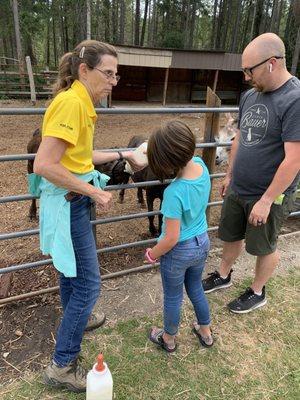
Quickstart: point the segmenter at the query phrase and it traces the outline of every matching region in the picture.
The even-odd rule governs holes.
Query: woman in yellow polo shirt
[[[107,177],[94,170],[94,165],[116,160],[122,157],[127,159],[136,170],[142,167],[136,163],[132,152],[93,152],[93,140],[94,128],[97,117],[94,106],[103,98],[110,94],[119,79],[117,72],[117,54],[115,48],[107,44],[96,41],[89,40],[81,43],[72,52],[63,55],[59,68],[59,75],[54,93],[55,97],[48,108],[44,118],[42,132],[42,141],[34,163],[34,177],[39,179],[35,182],[37,192],[40,196],[40,240],[42,253],[52,255],[54,265],[60,272],[60,288],[63,316],[57,334],[55,349],[52,361],[45,371],[45,382],[50,385],[64,387],[77,392],[86,391],[86,372],[77,362],[83,335],[93,308],[100,292],[100,275],[95,243],[90,222],[90,212],[91,202],[95,202],[102,210],[107,210],[111,202],[112,194],[102,190],[105,185]]]

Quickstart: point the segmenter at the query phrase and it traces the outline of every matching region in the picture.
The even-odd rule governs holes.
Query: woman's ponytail
[[[73,54],[74,53],[71,52],[64,54],[61,59],[59,65],[58,74],[58,78],[56,82],[53,87],[53,96],[55,96],[60,92],[69,89],[76,78],[73,77],[72,70],[72,60]]]

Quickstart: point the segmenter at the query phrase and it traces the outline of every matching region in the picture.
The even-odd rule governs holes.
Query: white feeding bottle
[[[145,166],[145,168],[148,164],[147,154],[147,141],[144,142],[134,150],[134,155],[135,159],[138,163],[146,165]],[[134,173],[128,161],[126,161],[125,168],[125,172],[126,172],[132,175]]]
[[[87,379],[86,400],[113,400],[113,381],[111,373],[107,365],[104,361],[103,354],[100,353],[97,358],[97,363],[93,366],[92,370],[89,371],[87,375]]]

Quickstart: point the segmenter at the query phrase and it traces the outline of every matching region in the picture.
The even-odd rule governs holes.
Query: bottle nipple
[[[96,367],[95,366],[96,371],[100,372],[105,370],[105,367],[103,361],[104,363],[104,358],[102,353],[100,353],[97,358],[97,362]]]

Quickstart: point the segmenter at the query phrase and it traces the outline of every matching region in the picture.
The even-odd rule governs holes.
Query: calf
[[[162,185],[139,187],[138,190],[138,201],[142,207],[145,205],[143,194],[144,189],[146,193],[146,199],[148,211],[153,211],[154,201],[157,197],[160,201],[160,209],[161,205],[164,191],[168,184],[160,184]],[[153,181],[158,179],[153,173],[148,166],[140,171],[134,173],[131,177],[134,183],[142,182]],[[159,222],[158,229],[155,227],[154,220],[154,216],[148,216],[149,224],[149,231],[153,237],[157,236],[161,233],[162,223],[162,215],[160,214],[158,218]],[[147,139],[142,136],[135,136],[130,139],[128,144],[128,148],[134,148],[139,146]],[[121,189],[119,196],[120,202],[123,203],[124,199],[125,189]],[[129,176],[127,182],[123,182],[128,184]]]
[[[31,154],[32,153],[36,153],[38,150],[39,146],[41,142],[41,135],[40,130],[39,128],[34,131],[33,136],[30,140],[27,145],[27,153]],[[36,219],[37,212],[36,199],[32,199],[31,205],[29,211],[29,219],[31,220]],[[28,160],[27,167],[28,174],[34,173],[33,172],[33,167],[34,159],[30,160]]]

